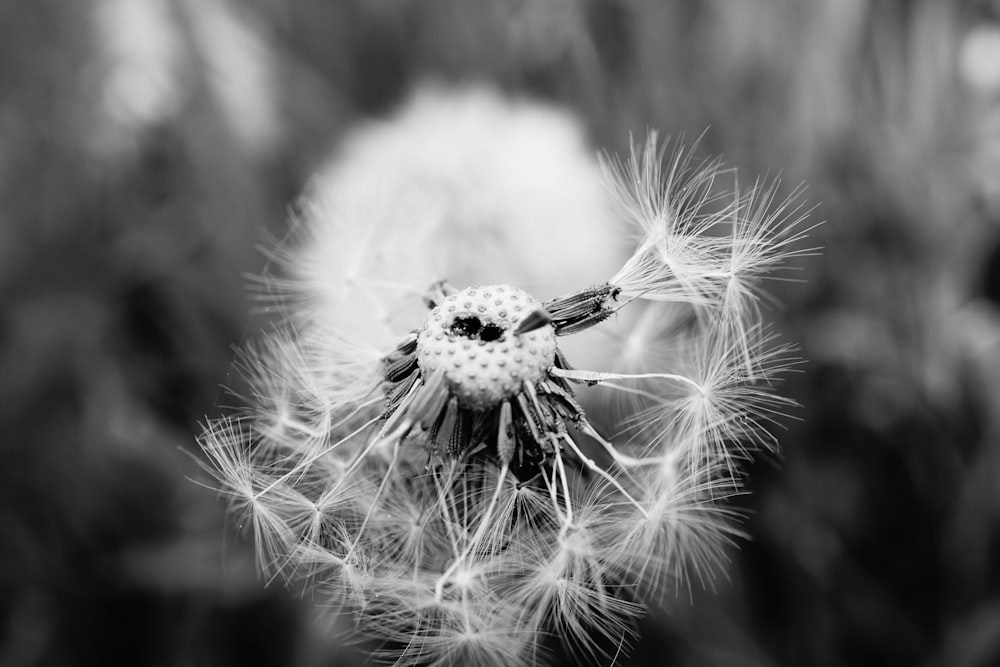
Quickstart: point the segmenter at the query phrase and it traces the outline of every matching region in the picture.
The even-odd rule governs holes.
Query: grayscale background
[[[481,81],[566,107],[580,116],[595,150],[627,152],[630,131],[701,137],[699,154],[723,157],[748,177],[780,174],[788,190],[805,182],[822,256],[796,259],[798,282],[770,286],[782,306],[768,313],[785,340],[797,342],[805,364],[779,390],[802,404],[778,433],[783,456],[762,456],[748,469],[747,533],[713,587],[679,591],[644,621],[636,653],[625,664],[681,667],[887,665],[981,667],[1000,664],[1000,5],[984,0],[704,0],[343,0],[4,0],[0,13],[0,665],[223,665],[293,667],[358,664],[365,647],[344,646],[308,628],[308,597],[258,580],[248,542],[226,519],[222,501],[197,483],[199,425],[235,403],[221,387],[239,382],[230,372],[235,346],[256,332],[246,278],[265,265],[258,244],[285,229],[288,209],[349,127],[391,113],[419,80]]]

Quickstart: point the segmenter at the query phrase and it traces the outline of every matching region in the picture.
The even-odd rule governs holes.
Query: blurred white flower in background
[[[773,186],[723,192],[718,162],[696,162],[676,145],[666,165],[654,134],[625,161],[596,165],[571,117],[481,88],[459,91],[430,87],[390,120],[359,129],[317,179],[303,203],[292,236],[274,253],[285,273],[263,279],[285,319],[242,358],[253,392],[247,412],[209,424],[202,440],[213,471],[256,537],[260,564],[269,575],[311,581],[311,589],[356,616],[361,631],[384,641],[383,656],[400,664],[507,664],[545,662],[544,637],[554,634],[577,659],[591,662],[628,644],[636,616],[669,585],[687,586],[691,575],[708,579],[734,529],[724,500],[739,489],[739,466],[754,449],[773,446],[764,428],[789,405],[770,391],[772,382],[789,364],[785,349],[774,345],[761,319],[759,282],[801,249],[801,208],[776,201]],[[590,385],[607,396],[582,405],[576,394]],[[619,324],[593,336],[597,324]]]
[[[238,147],[254,158],[274,150],[283,136],[277,106],[276,57],[262,30],[244,8],[227,0],[101,0],[94,4],[91,19],[98,49],[95,83],[100,94],[99,115],[87,145],[98,156],[114,156],[133,148],[148,131],[167,124],[188,107],[199,103],[202,92],[225,120],[225,128],[232,133]]]
[[[302,312],[317,328],[369,342],[377,350],[393,345],[400,329],[424,316],[418,296],[434,281],[446,279],[457,285],[511,282],[534,292],[554,295],[606,279],[627,255],[629,242],[603,185],[601,172],[576,118],[562,111],[529,101],[506,98],[487,86],[453,89],[430,84],[418,90],[406,107],[386,122],[373,122],[359,128],[345,141],[329,165],[321,169],[305,199],[298,231],[309,240],[296,246],[294,258],[287,262],[298,296],[312,301]]]
[[[134,131],[138,127],[160,123],[170,117],[184,101],[179,78],[184,47],[183,39],[176,28],[171,0],[103,0],[94,7],[93,20],[105,70],[102,77],[102,109],[111,121],[122,126],[124,132]]]

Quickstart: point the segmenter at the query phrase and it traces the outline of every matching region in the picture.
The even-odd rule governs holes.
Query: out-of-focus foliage
[[[218,499],[195,484],[194,433],[224,394],[233,343],[254,332],[244,275],[263,266],[254,246],[268,232],[282,235],[286,209],[354,121],[390,112],[420,79],[481,80],[568,106],[583,117],[595,146],[620,151],[648,126],[701,139],[705,154],[721,153],[743,173],[782,172],[788,188],[805,181],[819,220],[823,257],[801,260],[803,283],[776,288],[783,334],[801,345],[805,371],[782,389],[805,406],[783,436],[784,461],[761,461],[751,469],[750,540],[731,553],[732,566],[712,591],[681,592],[648,622],[632,664],[715,665],[994,664],[1000,659],[1000,311],[1000,5],[988,1],[878,0],[765,0],[682,2],[655,0],[488,0],[467,4],[440,0],[100,0],[90,3],[0,3],[0,446],[6,454],[0,489],[0,663],[15,665],[121,661],[130,664],[334,664],[339,652],[308,631],[303,606],[254,578],[243,543],[227,534]]]

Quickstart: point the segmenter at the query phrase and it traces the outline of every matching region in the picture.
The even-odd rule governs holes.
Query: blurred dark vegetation
[[[766,458],[749,467],[748,540],[732,551],[732,566],[711,591],[683,593],[646,621],[632,665],[930,665],[970,667],[1000,664],[1000,72],[1000,3],[884,0],[756,0],[689,3],[654,0],[521,1],[125,0],[0,2],[0,441],[6,459],[0,475],[0,664],[329,665],[346,660],[336,646],[307,630],[305,609],[291,595],[257,581],[245,544],[230,533],[217,498],[194,483],[198,422],[224,405],[233,345],[248,333],[246,274],[262,267],[255,245],[268,230],[280,233],[288,206],[351,122],[391,111],[420,79],[482,80],[568,106],[583,116],[595,145],[619,152],[648,127],[697,137],[706,155],[721,153],[745,175],[781,172],[789,188],[806,181],[824,255],[799,261],[801,283],[775,284],[778,327],[809,363],[781,389],[804,406],[781,434],[783,461]]]

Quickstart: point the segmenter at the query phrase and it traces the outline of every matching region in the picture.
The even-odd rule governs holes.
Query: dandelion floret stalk
[[[670,584],[708,583],[737,528],[725,499],[739,491],[739,465],[757,449],[774,446],[766,430],[791,404],[772,391],[774,382],[790,365],[787,349],[775,344],[762,322],[760,282],[801,250],[801,207],[775,202],[776,186],[718,194],[719,163],[695,163],[682,151],[661,171],[662,155],[654,135],[625,163],[605,162],[605,172],[624,218],[636,232],[636,250],[606,282],[542,301],[512,283],[453,287],[445,280],[421,288],[427,315],[399,334],[395,346],[361,364],[345,362],[343,350],[364,345],[309,326],[309,315],[288,321],[242,360],[254,389],[248,414],[211,423],[202,438],[209,466],[255,535],[260,563],[268,576],[307,580],[337,608],[353,613],[361,630],[385,641],[380,656],[400,664],[544,662],[543,637],[554,633],[583,660],[593,661],[628,643],[636,616]],[[609,326],[604,341],[622,348],[605,369],[575,369],[559,347],[561,338]],[[601,392],[614,407],[612,424],[589,416],[580,392]],[[613,327],[631,310],[639,314],[622,333]]]

